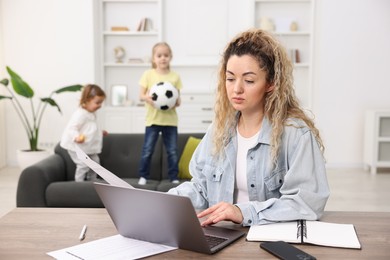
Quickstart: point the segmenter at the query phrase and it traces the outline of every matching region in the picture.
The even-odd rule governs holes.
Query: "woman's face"
[[[240,56],[234,55],[229,58],[227,63],[226,76],[226,89],[229,100],[234,109],[240,111],[244,114],[262,111],[264,108],[264,102],[265,94],[273,89],[273,86],[267,83],[266,78],[266,72],[260,69],[258,62],[250,55],[246,55]]]

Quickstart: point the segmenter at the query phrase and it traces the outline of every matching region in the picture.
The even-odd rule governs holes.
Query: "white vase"
[[[47,150],[36,151],[18,150],[17,151],[17,158],[19,166],[20,169],[23,170],[27,167],[46,158],[47,157],[51,154],[51,152]]]

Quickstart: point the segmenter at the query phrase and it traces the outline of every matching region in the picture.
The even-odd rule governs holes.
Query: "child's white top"
[[[75,111],[67,125],[63,133],[60,144],[63,148],[68,150],[75,151],[75,145],[79,145],[83,151],[87,154],[93,154],[100,153],[102,149],[102,139],[103,135],[97,124],[96,119],[96,114],[88,111],[80,107]],[[85,135],[85,141],[81,144],[77,144],[74,140],[81,134]]]

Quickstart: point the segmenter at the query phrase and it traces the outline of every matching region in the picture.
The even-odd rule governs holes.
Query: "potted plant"
[[[40,98],[39,101],[34,101],[34,92],[30,85],[26,82],[8,66],[6,68],[9,75],[13,90],[8,86],[9,82],[6,78],[0,81],[1,84],[4,85],[9,95],[7,96],[0,95],[0,100],[10,100],[24,128],[28,138],[30,148],[24,151],[35,152],[43,150],[38,147],[40,125],[47,105],[56,107],[60,113],[62,113],[60,108],[56,101],[52,97],[56,94],[60,94],[66,92],[73,92],[80,91],[82,87],[81,85],[74,85],[63,87],[52,92],[48,97]],[[23,97],[28,99],[30,104],[29,109],[24,109],[17,96]],[[27,116],[29,112],[31,116]],[[20,160],[18,164],[21,164]]]

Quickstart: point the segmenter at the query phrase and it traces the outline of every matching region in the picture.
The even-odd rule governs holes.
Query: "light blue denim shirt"
[[[325,161],[314,136],[304,122],[300,120],[290,119],[284,129],[280,150],[277,160],[277,167],[274,167],[271,161],[271,126],[269,121],[264,118],[258,139],[257,145],[249,150],[247,156],[247,183],[250,202],[235,204],[240,208],[244,218],[242,224],[247,226],[272,222],[297,220],[298,219],[316,220],[321,217],[330,192],[328,185],[325,167]],[[190,182],[186,182],[170,190],[169,193],[190,197],[195,208],[204,209],[223,201],[234,204],[235,173],[236,169],[237,143],[236,131],[232,131],[231,139],[224,148],[224,157],[219,159],[211,154],[212,149],[213,127],[212,124],[195,151],[190,163],[190,172],[193,178]]]

